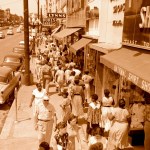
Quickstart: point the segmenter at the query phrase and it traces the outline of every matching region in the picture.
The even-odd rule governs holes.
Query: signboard
[[[122,76],[126,78],[127,78],[127,80],[131,81],[133,83],[138,86],[145,91],[149,93],[150,93],[150,82],[147,81],[143,79],[128,71],[122,68],[117,65],[114,65],[113,68],[113,70]]]
[[[123,44],[125,45],[129,45],[134,47],[138,47],[150,50],[150,13],[150,0],[126,0],[125,5],[125,14],[124,19],[123,36]]]
[[[43,18],[43,25],[51,25],[55,23],[56,23],[56,18]]]
[[[52,18],[66,18],[66,14],[64,13],[47,13],[47,17]]]

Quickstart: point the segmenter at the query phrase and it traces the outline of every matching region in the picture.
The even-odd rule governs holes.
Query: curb
[[[15,103],[16,105],[15,101],[16,100],[14,100],[11,107],[9,111],[6,119],[3,127],[0,135],[0,139],[7,139],[9,136],[12,128],[15,120],[15,116],[14,111],[15,113],[14,109],[15,111]]]

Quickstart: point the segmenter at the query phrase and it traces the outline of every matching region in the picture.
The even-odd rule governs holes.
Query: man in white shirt
[[[34,122],[35,120],[35,129],[38,130],[38,135],[39,145],[40,143],[46,141],[44,142],[50,143],[52,133],[53,125],[53,123],[55,127],[56,125],[56,112],[53,105],[49,103],[49,97],[44,95],[43,100],[41,103],[40,102],[36,108]]]

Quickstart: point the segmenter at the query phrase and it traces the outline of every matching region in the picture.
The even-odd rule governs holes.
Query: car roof
[[[21,46],[15,46],[17,47],[13,47],[13,49],[23,49],[23,51],[25,47]]]
[[[7,54],[7,56],[6,54],[4,58],[9,57],[20,58],[24,57],[23,56],[16,54]]]
[[[11,72],[14,71],[10,68],[5,66],[0,66],[0,76],[5,77]]]

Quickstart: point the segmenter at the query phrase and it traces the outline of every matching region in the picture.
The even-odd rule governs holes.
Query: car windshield
[[[11,62],[16,63],[20,63],[20,59],[11,57],[6,57],[4,61],[5,62]]]
[[[6,83],[7,82],[7,78],[5,77],[0,76],[0,82]]]

